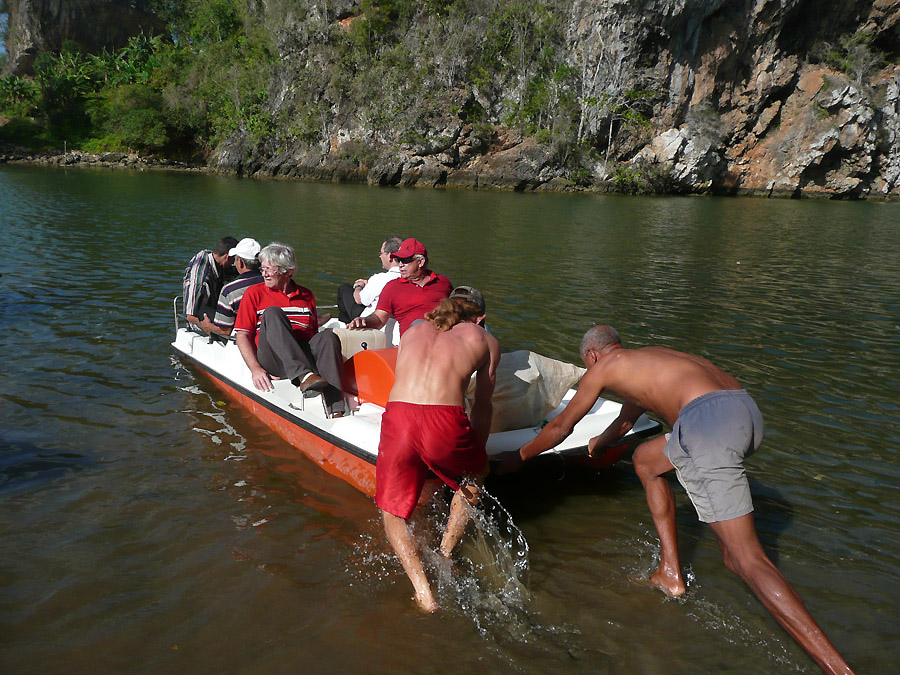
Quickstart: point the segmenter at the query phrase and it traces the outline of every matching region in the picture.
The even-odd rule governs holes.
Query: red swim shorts
[[[464,408],[450,405],[425,405],[393,401],[387,403],[382,419],[381,434],[376,469],[376,505],[383,510],[402,518],[409,518],[415,508],[429,469],[454,490],[459,490],[459,481],[465,476],[480,477],[488,464],[485,446],[472,430]]]

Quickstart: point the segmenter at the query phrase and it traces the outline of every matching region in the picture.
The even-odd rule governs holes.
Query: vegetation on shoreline
[[[41,53],[35,61],[33,77],[6,76],[0,79],[0,113],[11,119],[0,130],[0,139],[34,149],[67,147],[88,152],[119,151],[159,154],[182,159],[201,156],[207,147],[218,142],[241,125],[253,125],[267,99],[266,90],[275,59],[266,35],[243,16],[247,3],[222,0],[192,0],[182,3],[159,3],[168,18],[169,32],[167,36],[142,34],[132,37],[124,48],[92,54],[83,53],[73,41],[65,43],[59,53]]]
[[[648,90],[585,98],[579,95],[578,73],[563,61],[564,32],[560,2],[460,2],[453,0],[361,0],[358,15],[341,23],[312,12],[306,3],[266,2],[266,12],[249,0],[190,0],[171,4],[161,0],[157,7],[169,26],[167,35],[138,35],[120,50],[83,54],[74,42],[65,44],[59,53],[38,56],[34,78],[0,77],[0,113],[12,119],[0,130],[1,139],[33,148],[67,146],[90,152],[133,151],[183,158],[199,156],[241,130],[256,144],[281,148],[299,141],[311,146],[324,141],[337,128],[363,124],[377,137],[395,144],[440,144],[440,139],[429,138],[430,120],[450,111],[475,124],[513,128],[552,148],[558,163],[578,169],[588,155],[608,155],[614,126],[646,126],[653,94]],[[454,89],[480,92],[464,109],[445,109],[447,92]],[[607,125],[590,129],[584,119],[600,114]],[[289,64],[278,63],[284,53],[303,56]],[[283,30],[289,14],[295,30]]]

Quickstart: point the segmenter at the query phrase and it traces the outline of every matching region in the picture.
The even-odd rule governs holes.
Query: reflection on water
[[[329,305],[338,283],[376,272],[378,246],[385,235],[415,236],[427,244],[433,269],[484,291],[490,323],[504,350],[529,349],[574,363],[582,332],[596,320],[614,324],[631,347],[654,343],[701,354],[734,373],[755,397],[766,419],[766,442],[748,462],[762,543],[857,672],[888,672],[900,656],[898,600],[900,445],[900,341],[898,205],[720,199],[633,198],[413,190],[238,180],[206,176],[1,167],[0,226],[8,255],[0,257],[0,316],[6,341],[0,379],[0,535],[8,552],[0,564],[0,664],[4,672],[246,670],[283,672],[288,664],[319,662],[337,672],[418,672],[449,663],[481,672],[813,672],[812,663],[723,565],[715,541],[676,486],[679,537],[690,587],[685,601],[673,602],[630,580],[652,568],[658,547],[640,485],[627,461],[598,473],[546,461],[515,477],[490,479],[488,487],[511,518],[489,512],[480,530],[473,525],[462,543],[455,576],[444,579],[441,615],[425,618],[415,609],[408,581],[391,553],[373,502],[297,455],[263,426],[170,356],[171,306],[186,261],[225,234],[294,243],[302,260],[298,279]],[[489,528],[513,521],[527,544],[527,575],[516,566],[519,535]],[[496,559],[507,565],[495,575],[487,571]],[[516,578],[510,591],[495,582]]]

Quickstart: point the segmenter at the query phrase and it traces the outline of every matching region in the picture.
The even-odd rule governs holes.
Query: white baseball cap
[[[256,258],[261,249],[260,245],[254,238],[245,238],[240,240],[237,245],[229,250],[229,256],[236,256],[246,260],[251,260]]]

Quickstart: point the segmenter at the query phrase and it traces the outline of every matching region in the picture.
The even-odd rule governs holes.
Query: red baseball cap
[[[418,255],[427,257],[427,251],[424,245],[414,238],[406,238],[401,244],[400,248],[395,252],[391,254],[391,258],[406,258]]]

